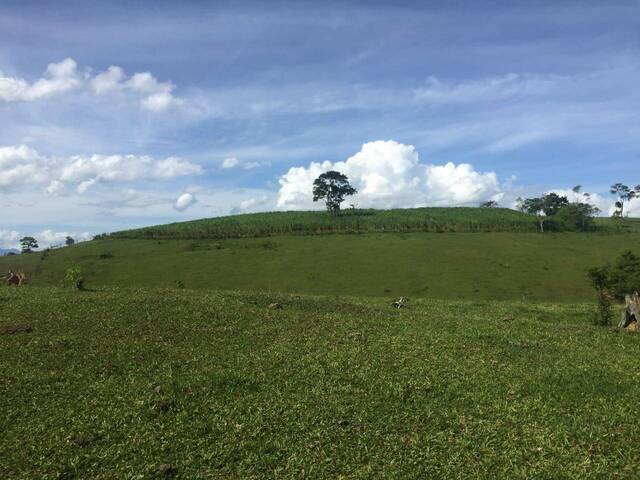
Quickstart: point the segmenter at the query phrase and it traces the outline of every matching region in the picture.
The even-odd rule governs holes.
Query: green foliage
[[[324,199],[326,204],[327,210],[334,215],[340,211],[340,205],[346,196],[350,196],[356,194],[357,190],[351,186],[346,175],[336,171],[328,171],[320,175],[313,183],[313,202]]]
[[[557,226],[563,230],[570,231],[588,231],[593,230],[595,225],[594,218],[601,211],[596,207],[587,203],[573,202],[563,206],[558,211],[554,216]]]
[[[23,254],[30,253],[34,250],[38,248],[39,248],[37,240],[33,237],[29,236],[26,236],[20,239],[21,249],[21,250]]]
[[[607,265],[600,267],[591,268],[588,272],[589,277],[594,288],[599,292],[606,292],[619,300],[623,300],[625,295],[640,291],[640,258],[629,250],[622,253],[617,259],[613,265]]]
[[[65,240],[65,245],[67,246],[71,246],[75,244],[75,238],[74,240],[71,236],[67,236]]]
[[[388,299],[319,297],[138,289],[106,289],[79,296],[60,288],[0,289],[1,327],[11,324],[32,326],[32,331],[0,335],[0,423],[0,479],[108,479],[159,478],[160,466],[169,464],[178,478],[269,479],[391,478],[396,479],[639,478],[639,420],[632,409],[640,395],[637,369],[620,361],[624,351],[632,360],[640,336],[618,335],[590,325],[590,305],[529,305],[518,302],[413,301],[406,309],[393,309]],[[272,301],[284,305],[279,311],[266,308]]]
[[[178,239],[215,239],[288,235],[310,235],[334,233],[411,232],[536,232],[537,228],[536,219],[517,211],[504,208],[430,207],[426,208],[380,210],[370,209],[349,209],[342,212],[340,216],[332,217],[318,211],[256,213],[190,221],[149,227],[112,233],[109,238]]]
[[[615,195],[619,198],[615,203],[616,209],[612,215],[615,218],[624,218],[624,208],[625,202],[629,202],[633,199],[640,195],[640,185],[638,185],[634,188],[633,188],[621,183],[616,183],[610,187],[610,193]]]
[[[482,208],[498,208],[499,206],[498,202],[494,200],[490,200],[488,201],[487,201],[480,203],[479,207]]]
[[[66,285],[73,289],[78,290],[84,290],[84,274],[80,266],[74,266],[76,267],[71,267],[66,270],[64,280]]]

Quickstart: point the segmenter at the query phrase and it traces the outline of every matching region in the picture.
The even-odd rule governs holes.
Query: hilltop
[[[153,226],[117,232],[110,234],[111,238],[148,239],[212,239],[269,236],[280,235],[305,235],[335,233],[424,232],[536,232],[539,228],[535,217],[514,210],[503,208],[435,207],[380,210],[372,209],[343,210],[339,216],[332,216],[323,211],[303,211],[273,212],[235,215]]]

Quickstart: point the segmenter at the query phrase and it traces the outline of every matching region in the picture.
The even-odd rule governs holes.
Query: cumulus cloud
[[[36,184],[48,180],[47,170],[48,166],[45,159],[35,150],[25,145],[13,146],[0,147],[0,190],[8,188],[15,185]]]
[[[77,71],[77,64],[72,58],[67,58],[58,63],[50,63],[47,68],[42,78],[32,83],[30,83],[21,78],[4,76],[0,71],[0,100],[8,102],[23,101],[32,101],[49,97],[66,92],[75,88],[81,84],[82,80]]]
[[[134,73],[129,79],[121,67],[111,66],[106,70],[95,75],[87,74],[83,75],[79,74],[76,62],[69,57],[60,62],[49,64],[45,72],[41,78],[31,83],[22,78],[5,76],[0,71],[0,101],[11,102],[23,101],[25,102],[48,98],[77,89],[83,89],[98,96],[119,93],[127,93],[139,98],[140,108],[158,113],[171,107],[182,105],[185,101],[172,95],[175,87],[171,82],[160,82],[149,72]]]
[[[124,182],[132,182],[142,180],[168,180],[179,177],[202,174],[202,166],[177,157],[170,157],[160,160],[144,155],[79,155],[63,158],[41,156],[37,151],[24,145],[19,146],[0,147],[0,189],[8,189],[31,184],[47,184],[44,190],[47,195],[60,195],[64,193],[67,185],[73,185],[79,193],[83,193],[97,183]]]
[[[195,195],[188,193],[184,193],[175,200],[174,209],[181,212],[184,211],[197,202]]]
[[[455,164],[451,162],[444,165],[430,165],[421,163],[417,152],[413,146],[402,144],[391,140],[370,142],[363,145],[360,151],[345,161],[335,162],[325,161],[321,163],[313,162],[307,167],[293,167],[279,179],[280,187],[277,205],[281,208],[295,209],[318,208],[318,204],[312,203],[312,183],[320,174],[329,170],[337,170],[347,175],[359,193],[352,199],[364,207],[390,208],[395,207],[415,207],[431,205],[472,205],[484,200],[493,199],[498,200],[503,196],[496,174],[492,172],[481,173],[476,171],[468,164]]]
[[[15,248],[18,246],[18,242],[21,237],[19,233],[14,230],[0,229],[0,248]]]

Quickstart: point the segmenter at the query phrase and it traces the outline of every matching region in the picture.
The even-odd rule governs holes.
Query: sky
[[[304,2],[172,2],[158,1],[86,2],[37,2],[4,0],[0,5],[0,249],[15,246],[22,235],[35,235],[44,246],[59,243],[67,235],[86,240],[94,234],[134,227],[246,212],[324,208],[311,200],[311,182],[329,168],[344,172],[360,192],[347,203],[379,208],[477,204],[490,198],[509,208],[518,198],[556,190],[581,201],[570,189],[579,183],[605,215],[610,213],[614,199],[607,191],[613,182],[640,185],[640,0],[596,1]],[[640,217],[640,199],[627,211]]]

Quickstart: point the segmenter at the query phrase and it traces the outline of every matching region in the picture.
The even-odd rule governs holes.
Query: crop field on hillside
[[[450,208],[426,208],[379,210],[345,210],[339,216],[334,217],[323,211],[277,212],[246,214],[206,219],[149,227],[113,233],[112,237],[122,238],[185,239],[255,237],[276,235],[301,234],[386,232],[410,232],[414,231],[437,232],[483,232],[488,231],[535,232],[539,228],[535,217],[508,209]]]
[[[255,478],[638,478],[640,474],[640,423],[634,409],[640,392],[636,365],[640,336],[590,325],[593,306],[488,302],[413,301],[399,311],[382,299],[315,297],[250,293],[208,293],[185,290],[115,289],[81,292],[35,287],[0,289],[0,477],[14,479],[107,478]],[[268,308],[273,301],[282,304],[281,310]]]
[[[83,269],[88,285],[173,287],[179,282],[189,289],[216,289],[339,295],[382,296],[407,296],[415,298],[481,299],[543,301],[592,301],[595,295],[586,275],[588,268],[607,263],[626,250],[640,251],[640,234],[554,233],[550,234],[528,233],[387,233],[381,234],[302,236],[213,240],[142,240],[112,239],[87,242],[67,248],[0,259],[0,272],[10,269],[24,270],[33,285],[60,286],[65,270],[76,265]]]

